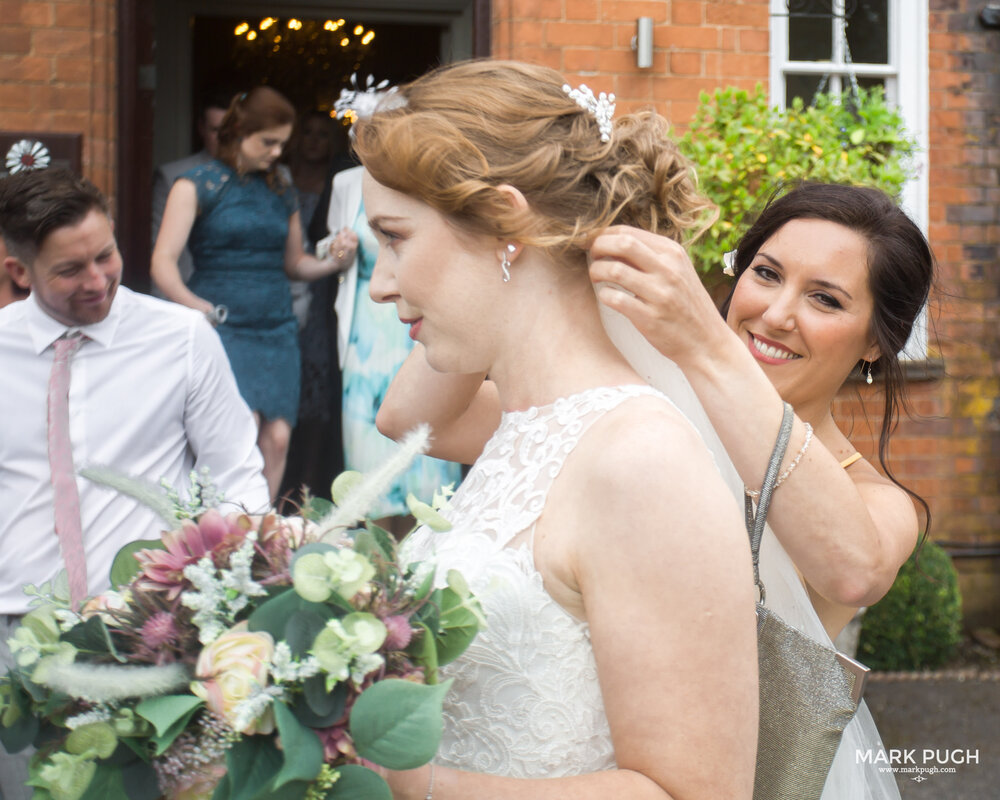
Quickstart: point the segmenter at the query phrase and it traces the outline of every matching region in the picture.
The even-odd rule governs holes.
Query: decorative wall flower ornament
[[[24,171],[47,168],[52,160],[49,151],[41,141],[27,139],[22,139],[17,142],[8,150],[5,160],[6,169],[12,174]]]

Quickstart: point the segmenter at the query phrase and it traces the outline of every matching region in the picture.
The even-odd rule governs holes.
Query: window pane
[[[785,101],[786,107],[791,107],[794,97],[801,97],[806,106],[810,105],[823,77],[818,75],[798,75],[790,74],[786,76],[786,94]]]
[[[888,0],[860,0],[854,13],[847,22],[847,41],[851,54],[852,61],[856,63],[867,63],[888,64]]]
[[[809,61],[830,60],[832,56],[832,21],[829,17],[825,18],[806,16],[800,16],[790,13],[788,20],[788,46],[789,60],[796,61]]]
[[[882,87],[884,94],[885,86],[885,79],[881,77],[859,77],[857,79],[859,86],[866,89],[870,89],[877,86]]]

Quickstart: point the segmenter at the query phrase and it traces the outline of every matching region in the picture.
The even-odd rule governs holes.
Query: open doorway
[[[144,291],[149,285],[151,184],[154,165],[183,157],[201,148],[196,131],[197,110],[207,91],[237,91],[265,82],[286,94],[300,110],[329,108],[352,73],[401,83],[440,63],[489,54],[490,0],[374,0],[353,6],[333,6],[326,0],[300,0],[294,4],[231,0],[119,0],[119,104],[117,214],[119,241],[126,258],[126,284]],[[367,44],[360,41],[370,33]]]

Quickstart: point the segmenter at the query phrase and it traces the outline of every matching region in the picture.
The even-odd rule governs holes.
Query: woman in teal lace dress
[[[277,160],[292,131],[296,112],[283,95],[268,87],[259,87],[234,98],[220,128],[218,158],[181,175],[171,189],[152,259],[152,278],[167,298],[205,312],[216,322],[242,394],[257,419],[265,475],[274,501],[284,469],[290,435],[298,412],[300,369],[297,324],[292,312],[288,279],[313,280],[344,268],[352,262],[357,239],[351,231],[342,231],[331,249],[332,257],[324,262],[303,251],[300,216],[294,187],[277,171]],[[183,283],[176,262],[186,244],[194,257],[195,272],[188,286]]]

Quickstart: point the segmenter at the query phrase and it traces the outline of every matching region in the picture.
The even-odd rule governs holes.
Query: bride
[[[508,62],[470,62],[442,68],[402,88],[381,111],[355,124],[356,150],[366,168],[363,202],[381,248],[369,290],[375,300],[393,304],[437,380],[418,401],[440,406],[453,397],[470,397],[489,373],[490,401],[471,411],[472,430],[495,430],[488,443],[472,438],[467,453],[478,459],[446,512],[454,528],[445,534],[419,530],[409,542],[412,554],[436,558],[440,581],[448,568],[461,569],[482,601],[488,625],[462,657],[442,670],[454,682],[446,699],[444,736],[435,766],[388,775],[396,800],[428,798],[751,798],[757,725],[756,645],[749,549],[741,517],[701,438],[674,405],[644,382],[607,337],[588,275],[586,249],[596,232],[618,222],[680,238],[702,218],[707,204],[695,193],[688,166],[667,140],[665,121],[651,114],[627,116],[611,127],[607,105],[583,90],[571,94],[552,70]],[[463,440],[461,423],[448,431],[455,453]]]

